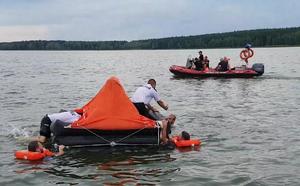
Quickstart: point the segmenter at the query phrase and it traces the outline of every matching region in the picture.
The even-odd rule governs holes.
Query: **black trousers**
[[[139,114],[144,116],[150,119],[155,120],[157,119],[155,118],[149,114],[149,110],[148,110],[143,102],[138,102],[140,103],[133,103],[139,112]]]
[[[47,115],[43,117],[41,121],[40,128],[40,135],[43,136],[47,137],[48,139],[51,135],[51,131],[50,129],[51,121],[50,119]]]
[[[71,124],[71,123],[64,122],[60,120],[56,120],[52,125],[52,123],[49,117],[46,114],[46,117],[45,115],[41,121],[40,128],[40,134],[41,136],[45,136],[47,138],[51,137],[51,130],[53,127],[53,125],[57,124],[63,126],[67,126]]]

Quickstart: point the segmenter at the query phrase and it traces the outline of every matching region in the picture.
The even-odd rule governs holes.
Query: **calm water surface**
[[[188,55],[197,56],[197,50],[101,51],[0,51],[0,132],[0,184],[7,185],[150,185],[300,185],[300,160],[300,48],[258,48],[250,62],[265,63],[265,74],[261,77],[250,79],[175,79],[167,69],[173,64],[184,65]],[[155,78],[158,84],[157,88],[162,98],[169,104],[170,112],[176,114],[178,118],[173,134],[185,130],[191,133],[193,138],[199,138],[204,142],[200,148],[190,149],[178,149],[171,151],[143,148],[68,149],[64,156],[45,160],[41,162],[31,162],[15,160],[13,154],[14,150],[26,148],[28,138],[38,134],[40,120],[44,114],[56,112],[60,109],[70,109],[82,106],[97,93],[107,79],[113,75],[119,78],[130,97],[135,89],[146,82],[150,78]],[[220,57],[227,56],[231,58],[231,64],[240,65],[239,49],[213,49],[202,51],[210,58],[211,66],[215,66]],[[162,114],[169,114],[163,110]]]

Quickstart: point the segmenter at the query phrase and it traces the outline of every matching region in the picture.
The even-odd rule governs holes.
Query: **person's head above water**
[[[190,140],[190,134],[187,132],[186,131],[182,131],[181,136],[183,140]]]
[[[42,152],[43,150],[43,146],[40,142],[36,141],[31,141],[28,145],[28,151],[33,152]]]

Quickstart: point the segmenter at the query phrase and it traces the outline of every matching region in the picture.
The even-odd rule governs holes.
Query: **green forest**
[[[294,27],[292,28],[262,29],[229,32],[223,33],[217,33],[200,35],[190,36],[170,37],[166,38],[125,41],[81,41],[45,40],[20,41],[12,42],[4,42],[0,43],[0,50],[119,50],[142,49],[189,49],[212,48],[242,48],[246,43],[250,43],[254,47],[267,47],[290,46],[300,46],[300,27]]]

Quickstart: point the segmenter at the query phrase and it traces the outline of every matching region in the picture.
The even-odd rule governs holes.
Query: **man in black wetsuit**
[[[196,70],[203,70],[203,65],[204,57],[201,50],[200,52],[199,50],[199,57],[195,59],[195,63],[194,63],[196,67]]]

